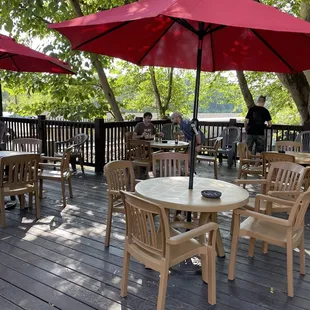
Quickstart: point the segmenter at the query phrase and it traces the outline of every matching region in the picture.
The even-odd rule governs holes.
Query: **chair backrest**
[[[132,139],[128,141],[129,160],[142,161],[146,162],[151,160],[151,151],[150,142],[148,141],[137,139]]]
[[[293,235],[298,231],[303,232],[304,228],[304,219],[310,203],[310,191],[307,191],[299,195],[294,204],[289,215],[289,216],[288,220],[292,222],[293,228]]]
[[[224,128],[220,135],[220,137],[223,137],[223,147],[234,147],[234,144],[240,141],[240,128],[233,126],[231,126],[229,127]]]
[[[62,159],[61,163],[60,168],[63,173],[70,173],[70,169],[69,164],[70,166],[70,161],[71,153],[72,153],[74,149],[74,145],[73,145],[64,150],[64,151],[62,155]]]
[[[104,174],[105,174],[108,186],[108,189],[110,192],[123,190],[126,191],[135,191],[135,176],[132,164],[129,160],[120,160],[118,161],[112,161],[108,163],[104,166]]]
[[[4,122],[0,121],[0,143],[6,142],[7,128],[6,124]]]
[[[295,161],[295,157],[292,155],[291,155],[280,153],[263,152],[261,155],[262,156],[263,164],[263,174],[264,178],[266,178],[272,162],[290,162],[294,163]]]
[[[188,154],[173,152],[162,152],[160,153],[156,153],[152,155],[153,163],[153,174],[156,178],[157,174],[157,166],[159,169],[159,177],[177,176],[188,175],[188,169],[189,163],[188,158]]]
[[[126,132],[125,135],[125,143],[127,144],[129,140],[131,140],[133,137],[134,131],[129,131],[131,132]]]
[[[124,202],[126,218],[126,236],[130,245],[135,245],[138,252],[140,249],[140,254],[148,254],[154,258],[154,254],[159,258],[165,256],[165,247],[167,235],[167,227],[169,227],[168,218],[165,213],[165,211],[161,209],[161,207],[144,199],[138,197],[131,193],[120,191],[120,194]],[[159,215],[159,222],[155,222],[156,215]],[[161,234],[158,233],[160,227]]]
[[[238,142],[240,143],[237,143],[237,153],[239,156],[239,158],[240,160],[245,159],[249,159],[251,154],[250,154],[247,144],[242,142]]]
[[[21,152],[25,152],[41,154],[42,152],[42,140],[38,139],[28,138],[20,138],[18,139],[14,139],[13,142],[13,151]]]
[[[271,191],[269,190],[276,191],[300,191],[303,184],[306,171],[306,168],[298,164],[290,162],[272,162],[267,176],[267,183],[266,192]]]
[[[73,145],[73,149],[72,152],[77,153],[81,153],[82,151],[83,144],[88,140],[88,135],[84,133],[79,133],[81,134],[78,134],[72,138]]]
[[[301,131],[297,136],[295,140],[297,142],[301,142],[302,146],[302,152],[310,152],[310,131]]]
[[[302,143],[301,142],[291,141],[276,141],[275,147],[275,151],[286,151],[301,152],[302,147]]]
[[[0,188],[6,187],[10,187],[12,189],[17,188],[24,187],[28,184],[33,184],[38,181],[38,166],[40,159],[40,154],[19,154],[21,155],[9,156],[0,158],[0,168],[2,172],[5,171],[6,175],[4,173],[0,173]]]

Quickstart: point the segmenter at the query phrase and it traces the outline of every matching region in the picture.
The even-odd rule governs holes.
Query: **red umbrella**
[[[23,45],[19,44],[13,39],[9,37],[4,35],[0,35],[0,69],[4,69],[13,71],[26,72],[38,72],[61,73],[72,74],[74,73],[69,65],[57,59],[47,55],[43,54]]]
[[[193,117],[193,123],[197,122],[200,77],[200,71],[243,70],[262,71],[292,73],[310,68],[310,23],[281,12],[275,8],[258,3],[251,0],[144,0],[139,2],[67,21],[49,26],[66,36],[71,42],[72,48],[120,58],[139,65],[148,65],[197,69],[197,73]],[[193,186],[193,172],[191,168],[189,188]],[[192,148],[191,167],[194,167],[194,148]]]

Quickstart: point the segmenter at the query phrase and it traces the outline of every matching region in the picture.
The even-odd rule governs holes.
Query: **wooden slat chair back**
[[[110,239],[112,223],[113,213],[125,213],[124,207],[121,198],[119,191],[121,190],[126,191],[130,191],[134,192],[135,188],[135,177],[133,167],[131,161],[114,161],[107,163],[104,167],[104,173],[107,181],[108,189],[108,209],[107,224],[105,241],[105,245],[107,248],[110,244]]]
[[[124,256],[123,271],[121,289],[121,297],[127,296],[127,290],[129,266],[130,255],[150,268],[159,272],[160,276],[159,292],[157,303],[157,310],[164,310],[168,276],[170,267],[195,255],[200,254],[202,266],[202,279],[208,283],[208,301],[211,305],[216,303],[216,277],[215,254],[216,235],[218,228],[218,224],[214,223],[208,223],[182,234],[169,226],[169,221],[167,211],[162,207],[127,192],[121,191],[121,195],[124,202],[126,217],[126,233],[124,251]],[[205,244],[205,233],[210,232],[209,244]],[[200,237],[198,242],[194,237]],[[154,221],[159,217],[159,222]]]
[[[297,142],[301,142],[302,147],[301,151],[304,152],[310,152],[310,131],[301,131],[297,136],[295,140]]]
[[[69,189],[70,198],[73,198],[70,167],[69,168],[71,154],[73,150],[74,146],[69,147],[63,152],[61,157],[47,157],[45,156],[41,157],[41,161],[51,161],[49,162],[41,162],[40,165],[41,171],[39,175],[40,185],[40,198],[43,198],[43,181],[48,180],[57,181],[61,183],[63,203],[63,207],[66,207],[65,181],[67,181]]]
[[[301,152],[302,148],[302,144],[301,142],[291,141],[276,141],[275,147],[275,151],[286,151],[297,152]]]
[[[5,217],[4,196],[14,196],[16,195],[20,197],[21,208],[24,208],[25,204],[24,198],[24,194],[29,193],[29,206],[32,207],[32,194],[35,193],[36,203],[36,217],[39,218],[40,214],[40,205],[38,191],[38,167],[40,159],[40,154],[22,154],[24,155],[19,155],[4,157],[0,158],[0,168],[2,172],[0,175],[0,201],[1,223],[2,227],[5,227]]]
[[[125,159],[128,160],[129,158],[129,140],[133,139],[133,137],[134,131],[129,131],[131,132],[126,132],[125,135],[125,140],[126,152]]]
[[[292,155],[291,155],[280,153],[262,152],[264,153],[261,153],[263,164],[263,175],[266,179],[269,169],[269,168],[272,162],[295,162],[295,157]]]
[[[304,221],[306,212],[310,203],[310,190],[299,195],[296,200],[289,215],[288,219],[282,219],[252,211],[242,209],[234,210],[234,221],[235,223],[231,248],[231,254],[228,277],[229,280],[234,280],[235,276],[235,270],[236,256],[238,245],[238,240],[239,236],[245,236],[250,237],[249,251],[248,256],[253,258],[254,254],[255,239],[259,239],[266,243],[270,243],[281,247],[286,248],[287,256],[287,286],[288,296],[293,297],[294,295],[293,278],[293,251],[295,248],[299,248],[300,262],[300,274],[305,275],[305,258],[304,235]],[[256,200],[266,200],[264,201],[275,200],[270,197],[263,195],[257,195]],[[246,220],[240,224],[240,216],[247,216]],[[283,199],[278,199],[279,203],[283,203]]]
[[[38,139],[30,138],[20,138],[18,139],[14,139],[13,142],[13,151],[22,152],[26,152],[33,153],[42,154],[42,140]]]
[[[188,166],[189,166],[188,154],[173,152],[159,152],[161,153],[156,153],[152,155],[153,163],[153,176],[155,177],[184,176],[188,176],[189,170]]]
[[[129,154],[128,158],[132,163],[134,167],[138,167],[138,176],[139,178],[141,174],[140,171],[140,167],[145,167],[146,169],[146,174],[148,174],[151,169],[152,161],[152,155],[151,151],[150,142],[148,141],[143,140],[139,139],[130,139],[128,142],[128,146]]]

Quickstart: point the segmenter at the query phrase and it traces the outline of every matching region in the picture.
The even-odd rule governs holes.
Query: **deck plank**
[[[133,259],[130,265],[128,298],[120,298],[120,292],[125,224],[123,214],[115,215],[113,223],[111,245],[107,250],[104,245],[107,211],[106,183],[103,177],[89,173],[73,177],[73,199],[68,199],[67,208],[62,208],[60,188],[56,182],[45,182],[45,198],[41,202],[41,219],[35,222],[34,211],[14,209],[6,213],[8,227],[0,230],[0,300],[10,309],[31,309],[31,305],[36,305],[36,309],[139,309],[143,310],[156,309],[156,303],[159,279],[157,272],[147,270],[138,262]],[[254,259],[247,259],[248,240],[240,239],[236,268],[236,279],[232,282],[227,280],[231,237],[229,233],[231,218],[231,211],[218,216],[226,254],[226,259],[217,258],[217,305],[213,307],[207,304],[207,285],[202,282],[200,275],[185,275],[172,271],[168,284],[166,309],[242,309],[246,310],[267,309],[309,309],[310,293],[310,275],[300,277],[298,273],[298,253],[294,253],[294,276],[295,298],[288,298],[286,291],[286,255],[284,250],[270,245],[268,255],[261,255],[260,244],[256,243]],[[219,179],[231,181],[236,177],[236,168],[228,169],[223,165],[219,170]],[[310,211],[306,216],[305,243],[306,249],[310,249]],[[205,177],[212,177],[213,169],[207,165],[201,165],[198,175]],[[310,265],[309,255],[306,256],[306,266]]]

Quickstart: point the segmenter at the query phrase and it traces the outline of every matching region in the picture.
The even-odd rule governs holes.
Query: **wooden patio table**
[[[291,155],[295,157],[295,163],[302,165],[310,165],[310,153],[302,152],[300,152],[286,151],[285,154]],[[277,153],[276,151],[272,151],[272,153]]]
[[[156,203],[166,208],[194,212],[200,212],[199,225],[205,224],[210,216],[212,221],[217,222],[217,212],[228,211],[241,207],[247,204],[249,200],[249,194],[245,189],[230,183],[213,179],[194,177],[194,185],[192,190],[188,190],[189,178],[187,177],[161,177],[159,178],[150,179],[139,182],[135,188],[136,195]],[[216,190],[221,192],[222,196],[217,199],[210,199],[202,197],[201,192],[203,190]],[[216,248],[218,256],[223,257],[226,255],[225,254],[220,233],[218,232]]]

